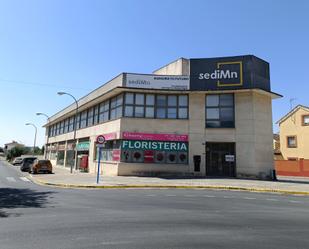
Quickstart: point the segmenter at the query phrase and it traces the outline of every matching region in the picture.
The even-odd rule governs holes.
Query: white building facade
[[[272,100],[281,96],[270,91],[269,72],[268,63],[254,56],[244,56],[198,59],[187,59],[181,58],[149,74],[140,74],[122,73],[110,81],[78,100],[78,114],[75,122],[76,105],[73,104],[52,116],[46,125],[47,157],[55,164],[64,167],[75,167],[74,162],[77,157],[77,169],[86,163],[88,172],[97,172],[99,152],[96,145],[96,137],[103,134],[106,140],[101,153],[101,174],[106,175],[129,175],[152,176],[163,175],[180,176],[251,177],[270,178],[273,169],[272,112]],[[75,149],[74,132],[76,122],[76,151]]]

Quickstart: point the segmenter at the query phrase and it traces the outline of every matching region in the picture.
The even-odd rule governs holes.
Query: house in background
[[[280,137],[280,149],[282,156],[284,160],[290,160],[309,159],[309,107],[301,105],[297,105],[297,106],[284,116],[278,121],[280,132],[279,131]]]
[[[24,147],[24,144],[19,143],[13,140],[12,142],[4,144],[4,153],[8,153],[6,152],[8,151],[15,147]]]

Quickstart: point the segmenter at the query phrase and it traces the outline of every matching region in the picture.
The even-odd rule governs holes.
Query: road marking
[[[209,195],[205,195],[202,197],[213,198],[216,196]]]
[[[223,198],[227,199],[234,198],[236,197],[232,196],[223,196]]]
[[[12,182],[16,182],[15,178],[13,177],[6,177],[7,181]]]
[[[176,195],[168,194],[169,195],[164,195],[167,197],[176,197]]]
[[[276,199],[269,198],[265,200],[269,201],[278,201],[278,199],[277,199]]]
[[[242,199],[251,200],[255,200],[257,198],[251,197],[245,197]]]
[[[153,194],[149,194],[145,196],[149,197],[155,197],[157,195]]]
[[[30,182],[30,180],[28,178],[24,177],[20,177],[21,180],[26,182]]]
[[[184,195],[184,197],[197,197],[194,195]]]

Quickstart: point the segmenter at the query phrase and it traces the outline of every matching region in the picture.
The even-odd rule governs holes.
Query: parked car
[[[21,165],[23,161],[23,158],[21,157],[17,157],[13,160],[12,164],[15,165]]]
[[[31,167],[33,163],[37,158],[35,157],[26,157],[24,158],[23,158],[20,168],[21,171],[25,172],[29,172],[31,169]]]
[[[51,160],[37,160],[39,159],[35,160],[31,167],[31,169],[30,173],[36,174],[39,173],[52,173],[52,165],[50,161]]]

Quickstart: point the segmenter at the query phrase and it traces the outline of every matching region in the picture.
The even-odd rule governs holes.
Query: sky
[[[309,1],[263,0],[256,1],[236,0],[147,0],[111,0],[0,0],[0,145],[15,140],[30,146],[33,144],[34,128],[24,124],[29,122],[35,124],[38,128],[37,144],[41,147],[44,143],[44,124],[47,120],[42,116],[36,116],[35,112],[43,112],[51,116],[73,102],[69,96],[57,96],[57,91],[67,91],[76,97],[80,98],[122,72],[150,73],[154,70],[180,57],[191,58],[201,58],[252,54],[270,62],[271,89],[285,97],[273,101],[273,110],[274,132],[278,131],[276,121],[290,110],[290,98],[293,106],[300,104],[309,106],[309,81],[307,76],[309,69]]]

